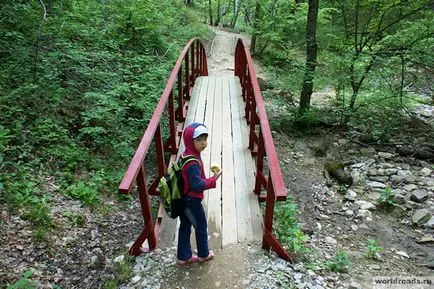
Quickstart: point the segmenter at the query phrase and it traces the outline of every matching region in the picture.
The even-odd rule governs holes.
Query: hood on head
[[[200,123],[192,123],[184,130],[183,137],[185,148],[185,154],[190,155],[188,154],[195,155],[200,155],[200,152],[195,149],[194,144],[194,139],[195,131],[197,136],[201,134],[208,133],[206,126]]]

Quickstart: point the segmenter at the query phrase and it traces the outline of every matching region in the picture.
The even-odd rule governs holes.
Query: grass
[[[8,289],[34,289],[38,288],[38,284],[30,278],[32,277],[33,271],[31,270],[29,270],[25,272],[22,277],[21,277],[13,284],[6,287]]]
[[[104,288],[107,289],[112,289],[119,288],[119,285],[130,280],[133,275],[133,268],[135,263],[135,259],[133,256],[127,255],[124,260],[118,263],[116,263],[114,269],[113,269],[115,277],[111,278],[104,283]]]
[[[396,204],[396,203],[393,197],[394,197],[394,195],[390,187],[390,185],[387,185],[387,187],[381,191],[380,197],[379,200],[380,206],[386,209],[389,209],[395,206]]]
[[[368,245],[365,250],[367,258],[372,259],[374,259],[378,253],[382,252],[384,249],[383,247],[379,246],[379,245],[376,239],[372,239],[372,238],[368,240]]]
[[[351,264],[350,263],[348,255],[344,250],[341,249],[337,251],[336,255],[332,257],[330,261],[328,261],[326,265],[328,269],[334,272],[348,272],[348,270]]]
[[[288,198],[286,202],[280,202],[276,204],[275,209],[274,219],[276,223],[275,224],[274,228],[276,236],[279,240],[296,258],[305,259],[305,255],[310,253],[312,251],[306,245],[306,243],[310,238],[302,232],[302,225],[298,221],[297,215],[299,212],[298,206],[292,200]]]
[[[35,241],[39,242],[47,240],[48,235],[56,226],[54,221],[51,215],[51,208],[45,198],[39,203],[37,203],[30,206],[25,207],[25,211],[21,216],[21,218],[29,222],[32,229],[32,236]]]
[[[79,226],[79,227],[83,227],[85,223],[85,218],[82,212],[65,211],[63,215],[68,219],[70,225]]]

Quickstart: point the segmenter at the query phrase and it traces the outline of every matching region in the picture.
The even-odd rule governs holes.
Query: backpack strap
[[[183,167],[188,163],[192,161],[194,161],[198,163],[200,166],[200,162],[195,156],[191,155],[186,155],[188,156],[181,156],[179,160],[179,166],[182,172]],[[187,197],[188,195],[189,192],[185,193],[183,192]]]
[[[182,169],[185,165],[191,161],[195,161],[199,163],[200,164],[199,160],[194,156],[192,155],[189,155],[185,156],[181,156],[181,158],[179,160],[179,165],[181,169],[182,171]]]

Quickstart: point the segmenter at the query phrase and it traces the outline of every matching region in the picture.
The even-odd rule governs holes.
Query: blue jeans
[[[208,241],[207,222],[203,206],[200,199],[186,196],[185,199],[185,207],[183,212],[180,216],[180,224],[178,237],[177,256],[177,260],[189,260],[192,256],[192,252],[190,240],[191,228],[193,226],[195,230],[196,240],[198,253],[198,257],[202,258],[206,258],[209,254]]]

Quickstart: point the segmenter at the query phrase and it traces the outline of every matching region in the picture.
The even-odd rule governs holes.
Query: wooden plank
[[[178,234],[179,224],[180,223],[179,218],[175,219],[172,219],[165,214],[161,222],[161,226],[159,240],[159,246],[164,247],[169,247],[177,245]],[[193,122],[198,108],[198,101],[200,92],[204,86],[206,90],[208,79],[205,77],[199,77],[196,81],[191,97],[188,108],[186,118],[184,124],[184,128]],[[181,138],[178,152],[176,160],[177,160],[185,149],[185,146],[182,138]]]
[[[261,241],[263,233],[262,227],[263,220],[261,211],[257,195],[254,193],[255,175],[256,167],[255,160],[252,156],[251,152],[248,148],[249,142],[249,127],[244,118],[241,124],[242,142],[244,150],[245,167],[245,171],[247,183],[248,199],[250,210],[251,215],[250,216],[253,236],[252,237],[254,241]],[[243,116],[245,103],[242,98],[241,93],[241,87],[238,77],[234,80],[237,91],[237,96],[239,107],[239,112]]]
[[[222,132],[223,128],[221,120],[222,114],[222,100],[223,78],[220,77],[215,78],[214,102],[212,114],[213,115],[212,124],[212,132],[209,136],[209,145],[211,154],[210,163],[218,163],[221,168],[222,138]],[[222,243],[221,230],[222,211],[221,210],[221,178],[219,178],[216,183],[216,188],[208,190],[208,200],[207,211],[208,229],[210,236],[209,242],[211,248],[221,248]],[[204,168],[209,171],[210,164]],[[207,110],[209,109],[207,105]]]
[[[232,141],[233,143],[234,165],[234,177],[235,183],[237,220],[238,230],[237,229],[238,237],[238,241],[248,241],[252,240],[253,236],[250,217],[250,205],[248,199],[247,181],[245,171],[245,157],[244,150],[248,148],[243,147],[243,137],[241,129],[241,122],[245,121],[239,107],[237,89],[234,82],[230,82],[231,107],[232,119],[233,137]]]
[[[213,99],[210,99],[210,96],[213,97],[213,92],[215,88],[215,80],[211,77],[204,77],[200,90],[195,86],[193,90],[194,94],[197,90],[197,97],[195,100],[195,113],[189,121],[188,124],[195,122],[204,123],[207,127],[210,134],[212,131],[212,114],[208,115],[213,112]],[[208,146],[201,155],[202,161],[204,165],[205,173],[207,175],[207,171],[205,168],[209,167],[210,157],[210,149],[208,144]],[[190,238],[192,249],[198,248],[197,247],[194,228],[192,230]],[[205,212],[206,212],[207,196],[207,190],[204,193],[204,199],[203,203]],[[177,227],[179,228],[180,223],[178,218],[178,222]],[[176,240],[175,244],[177,244],[177,235]]]
[[[230,101],[231,95],[229,89],[229,82],[233,80],[230,78],[226,78],[223,83],[222,120],[221,122],[223,127],[222,136],[223,141],[222,146],[222,166],[223,172],[221,176],[222,180],[222,246],[238,242],[237,241],[237,220],[236,211],[235,194],[234,171],[232,137],[231,109]]]
[[[201,122],[202,122],[207,126],[209,134],[208,145],[206,149],[202,152],[201,156],[203,163],[206,177],[210,177],[209,165],[210,167],[211,149],[210,137],[213,133],[213,113],[215,90],[215,77],[208,77],[209,79],[207,90],[206,94],[201,94],[201,97],[205,99],[203,106],[204,116]],[[204,195],[203,205],[206,213],[207,212],[208,198],[209,192],[205,190]]]
[[[209,130],[208,147],[202,154],[206,177],[210,177],[209,165],[213,162],[220,163],[223,170],[222,175],[216,189],[205,191],[203,205],[207,214],[210,238],[210,248],[216,248],[239,241],[262,241],[262,218],[257,197],[253,192],[254,180],[255,162],[248,149],[248,127],[244,118],[244,103],[241,96],[241,89],[238,78],[234,77],[217,78],[213,77],[200,77],[196,82],[186,116],[185,126],[195,122],[205,123]],[[175,220],[166,217],[162,221],[162,225],[160,233],[160,246],[176,246],[179,223],[179,218]],[[196,248],[194,230],[192,230],[191,242],[193,248]],[[178,156],[186,149],[181,139]]]

